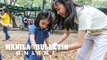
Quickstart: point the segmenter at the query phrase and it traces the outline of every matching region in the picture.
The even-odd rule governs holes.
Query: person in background
[[[20,25],[19,26],[20,30],[23,30],[23,18],[22,14],[19,14],[18,17]]]
[[[10,13],[8,8],[7,7],[3,7],[2,11],[2,15],[0,16],[2,20],[1,24],[2,22],[2,25],[6,25],[4,26],[3,27],[3,31],[5,35],[5,40],[9,40],[10,38],[10,36],[8,32],[8,28],[11,26],[10,21]]]
[[[27,29],[28,27],[28,18],[26,16],[23,20],[24,25],[24,29]]]

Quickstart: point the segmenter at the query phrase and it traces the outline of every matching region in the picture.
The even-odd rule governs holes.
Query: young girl
[[[20,30],[23,30],[23,18],[22,14],[18,14],[18,17],[20,25],[19,26]]]
[[[51,14],[46,10],[42,10],[44,11],[40,11],[40,13],[38,15],[36,20],[35,21],[34,25],[31,25],[30,28],[29,33],[29,37],[27,43],[28,44],[29,44],[33,47],[31,48],[33,49],[29,50],[29,54],[27,55],[25,55],[24,60],[42,60],[42,58],[41,54],[38,54],[38,53],[35,49],[36,44],[43,44],[44,42],[44,41],[48,44],[49,43],[48,36],[49,38],[48,32],[50,31],[52,24],[52,20],[53,22]],[[32,53],[33,50],[35,53],[35,55],[30,54]]]
[[[53,10],[56,15],[55,16],[57,17],[59,16],[64,19],[59,21],[64,21],[65,31],[65,32],[61,38],[60,39],[58,43],[60,43],[64,41],[69,35],[70,34],[69,32],[69,28],[71,28],[71,30],[74,26],[75,21],[77,23],[78,23],[79,26],[78,31],[77,41],[69,45],[69,50],[71,50],[75,49],[80,48],[78,51],[77,55],[75,60],[103,60],[104,58],[105,53],[106,55],[107,49],[107,17],[104,13],[93,7],[86,5],[79,5],[75,4],[72,0],[53,0],[52,5]]]
[[[1,25],[2,23],[3,27],[3,31],[5,34],[5,40],[9,40],[10,37],[8,33],[8,28],[10,25],[10,16],[9,9],[7,7],[3,7],[3,11],[2,9],[3,13],[2,17],[1,15],[2,22],[0,22]]]

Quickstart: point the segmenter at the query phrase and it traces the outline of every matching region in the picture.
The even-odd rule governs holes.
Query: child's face
[[[54,5],[55,10],[56,8],[57,14],[58,14],[63,17],[65,17],[66,9],[64,5],[58,2],[57,1],[56,5]]]
[[[45,20],[40,20],[39,25],[41,29],[44,29],[48,26],[49,22],[47,19],[43,19]]]

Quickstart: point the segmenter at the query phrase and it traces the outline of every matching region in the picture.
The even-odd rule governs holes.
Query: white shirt
[[[79,22],[78,20],[79,24],[79,30],[92,30],[103,29],[106,25],[107,27],[107,15],[104,14],[104,13],[97,9],[93,7],[86,5],[82,6],[84,7],[76,7],[77,15]]]

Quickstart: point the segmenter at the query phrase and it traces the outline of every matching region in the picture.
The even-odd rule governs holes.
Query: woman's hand
[[[65,40],[66,40],[70,33],[70,30],[65,30],[64,34],[62,36],[58,41],[57,43],[59,44],[63,42]]]

